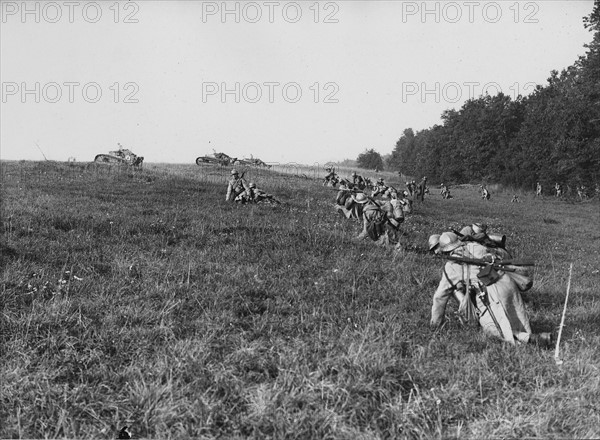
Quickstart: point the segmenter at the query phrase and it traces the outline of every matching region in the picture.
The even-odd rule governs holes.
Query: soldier
[[[416,194],[417,200],[419,200],[424,203],[424,197],[427,192],[428,194],[427,183],[427,178],[425,175],[417,186],[416,184]]]
[[[448,199],[453,197],[450,194],[449,188],[443,183],[439,186],[441,186],[440,194],[442,195],[443,199]]]
[[[362,216],[363,202],[357,202],[357,197],[362,200],[363,193],[353,193],[353,190],[346,185],[344,185],[340,190],[336,198],[336,209],[344,215],[348,219],[354,218],[359,220]]]
[[[511,202],[512,203],[520,203],[520,201],[518,195],[514,194],[512,199]]]
[[[407,214],[411,214],[413,210],[413,201],[408,198],[408,192],[403,190],[401,194],[400,194],[398,199],[403,211],[405,215]]]
[[[363,229],[357,238],[362,239],[368,237],[382,245],[391,244],[397,241],[396,237],[399,230],[399,226],[404,220],[404,213],[394,191],[390,193],[391,200],[386,200],[379,202],[368,198],[363,194],[358,194],[356,198],[357,203],[363,204]]]
[[[561,197],[562,193],[562,189],[560,184],[557,181],[555,184],[556,198]]]
[[[353,172],[352,175],[352,182],[358,189],[363,190],[366,188],[366,183],[363,177],[359,175],[355,172]]]
[[[267,193],[264,191],[256,187],[255,183],[249,183],[250,193],[250,200],[254,203],[259,203],[263,202],[273,204],[280,204],[281,202],[272,195]]]
[[[231,173],[231,177],[228,183],[227,191],[226,196],[226,201],[234,201],[238,196],[244,192],[250,190],[246,182],[243,177],[244,176],[239,176],[238,170],[232,168]]]
[[[377,180],[377,181],[375,186],[373,190],[372,197],[376,197],[376,196],[381,194],[382,196],[387,190],[388,192],[388,187],[386,186],[383,178],[382,177]]]
[[[324,168],[328,173],[325,177],[323,181],[323,186],[325,186],[331,183],[332,183],[334,187],[337,183],[337,177],[335,173],[335,168],[331,167]]]
[[[552,344],[552,335],[548,333],[533,334],[523,304],[519,288],[510,276],[499,272],[494,275],[498,277],[491,283],[489,277],[485,283],[480,275],[481,270],[479,266],[452,261],[448,261],[443,268],[443,274],[433,298],[430,326],[437,329],[444,323],[445,308],[450,297],[454,296],[459,302],[459,312],[467,322],[478,322],[485,334],[508,342],[514,345],[518,343],[534,343],[547,348]],[[454,257],[493,261],[496,256],[484,246],[475,242],[461,242],[456,234],[446,231],[439,238],[438,246],[440,253]]]
[[[486,186],[486,185],[481,184],[483,185],[480,185],[481,195],[482,199],[487,201],[488,200],[490,199],[490,194]]]
[[[583,185],[577,185],[577,197],[580,202],[587,198],[586,191],[585,193],[586,187]]]
[[[536,197],[541,197],[542,195],[542,186],[539,181],[538,183],[537,181],[536,186]]]

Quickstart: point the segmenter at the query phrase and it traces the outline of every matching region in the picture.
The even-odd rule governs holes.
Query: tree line
[[[442,123],[415,133],[411,128],[405,129],[385,164],[387,169],[418,177],[425,175],[433,181],[456,183],[495,182],[522,188],[533,188],[538,181],[547,186],[559,182],[564,185],[593,187],[600,182],[600,2],[596,0],[591,14],[584,18],[584,26],[593,33],[592,42],[586,45],[587,53],[579,58],[574,64],[561,72],[553,71],[545,86],[540,85],[527,97],[519,96],[515,99],[501,93],[495,96],[486,95],[466,101],[459,110],[447,110],[441,115]],[[373,163],[373,150],[367,150],[358,160],[369,158],[369,164]]]

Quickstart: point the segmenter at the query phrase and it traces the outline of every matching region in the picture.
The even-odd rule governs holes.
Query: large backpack
[[[385,227],[387,222],[387,218],[385,213],[382,209],[378,209],[373,213],[373,218],[368,221],[367,226],[367,233],[373,241],[377,241],[380,237],[385,231]]]

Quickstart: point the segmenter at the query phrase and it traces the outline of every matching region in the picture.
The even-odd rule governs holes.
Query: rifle
[[[442,257],[452,261],[465,264],[474,265],[482,267],[487,266],[491,266],[492,268],[507,271],[515,271],[516,269],[509,268],[505,266],[535,266],[535,262],[532,260],[516,260],[512,259],[508,260],[498,260],[492,259],[492,261],[488,261],[481,259],[470,258],[464,257],[458,257],[449,255]]]
[[[489,261],[477,259],[451,256],[442,256],[442,257],[454,262],[484,267],[479,272],[477,276],[482,283],[487,286],[495,283],[500,277],[497,271],[499,270],[507,273],[510,278],[515,282],[521,291],[529,290],[533,284],[533,278],[524,267],[527,266],[533,266],[536,264],[531,260],[495,260]]]

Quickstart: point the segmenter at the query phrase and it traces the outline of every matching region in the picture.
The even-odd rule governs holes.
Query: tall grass
[[[309,176],[252,169],[247,177],[285,202],[280,206],[227,204],[223,201],[228,169],[216,167],[149,165],[142,172],[77,164],[2,162],[2,344],[0,428],[1,438],[112,438],[126,424],[136,437],[169,438],[251,437],[256,438],[594,438],[600,436],[598,351],[599,305],[598,204],[572,204],[524,196],[524,203],[510,204],[510,194],[495,195],[486,203],[472,186],[453,189],[454,199],[444,200],[435,193],[404,223],[403,250],[397,252],[354,240],[361,226],[333,214],[334,193]],[[536,284],[525,296],[534,331],[553,331],[560,321],[569,261],[574,261],[574,276],[561,349],[564,364],[557,368],[550,352],[527,346],[513,348],[486,338],[479,331],[462,327],[455,318],[456,305],[449,305],[447,326],[435,333],[428,329],[431,297],[440,279],[442,262],[424,253],[428,235],[478,221],[486,222],[493,230],[505,233],[514,256],[537,259]]]

